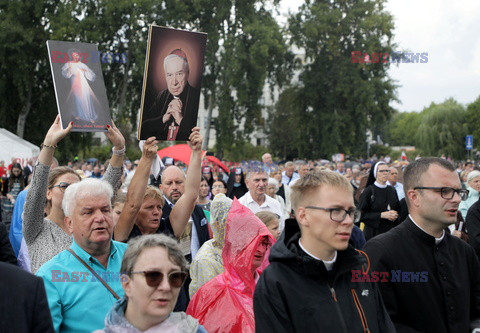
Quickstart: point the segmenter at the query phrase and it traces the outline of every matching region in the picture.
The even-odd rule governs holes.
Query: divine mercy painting
[[[63,128],[67,127],[69,122],[73,121],[73,131],[82,131],[87,132],[106,131],[106,124],[111,125],[110,115],[107,97],[100,63],[95,61],[94,55],[98,53],[96,44],[51,41],[47,41],[47,44],[54,82],[56,98],[62,125]]]

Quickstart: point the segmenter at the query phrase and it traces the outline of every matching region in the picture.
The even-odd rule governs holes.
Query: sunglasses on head
[[[140,271],[136,272],[132,272],[129,274],[144,274],[147,285],[151,287],[158,287],[162,282],[164,277],[164,273],[157,271]],[[169,283],[171,287],[178,288],[182,286],[185,281],[187,276],[187,272],[178,271],[168,273],[167,278]]]

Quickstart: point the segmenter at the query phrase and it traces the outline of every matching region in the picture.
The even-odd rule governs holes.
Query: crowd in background
[[[349,331],[350,325],[359,325],[376,332],[391,332],[405,324],[397,321],[409,316],[392,311],[390,300],[384,305],[380,295],[384,290],[364,280],[353,288],[368,297],[368,289],[376,299],[370,303],[360,300],[356,294],[344,300],[343,289],[352,283],[346,275],[351,269],[363,269],[368,260],[358,253],[365,246],[374,257],[378,255],[375,244],[411,222],[423,231],[415,212],[421,206],[403,184],[405,171],[408,178],[423,161],[454,171],[462,186],[414,187],[423,190],[433,189],[444,199],[461,201],[446,208],[452,223],[443,231],[471,246],[480,254],[480,170],[473,160],[452,165],[451,161],[419,159],[410,166],[408,160],[394,161],[388,156],[362,161],[275,161],[269,153],[264,154],[261,161],[239,162],[227,172],[215,165],[202,160],[201,148],[202,138],[197,127],[192,132],[189,143],[192,151],[189,165],[169,158],[159,161],[155,137],[145,141],[141,158],[133,162],[125,159],[125,143],[122,133],[113,125],[106,134],[112,144],[112,158],[104,162],[94,160],[69,162],[61,167],[53,156],[58,144],[71,128],[61,130],[57,119],[47,133],[38,159],[29,159],[23,167],[14,158],[9,166],[0,161],[1,193],[0,260],[22,268],[25,272],[5,270],[5,276],[18,276],[19,281],[35,286],[37,312],[14,315],[21,324],[10,328],[28,331],[101,332],[139,332],[155,328],[183,332],[249,332],[269,330],[270,325],[281,331],[327,327],[336,331]],[[360,313],[358,323],[339,320],[340,329],[316,323],[309,326],[294,316],[302,306],[288,293],[286,298],[279,297],[289,288],[281,279],[292,266],[299,286],[308,267],[318,270],[319,262],[325,274],[312,277],[326,283],[332,291],[333,300],[340,303],[340,318],[354,314],[350,305],[355,305]],[[326,235],[328,227],[316,230],[311,221],[321,218],[307,210],[323,213],[344,231]],[[325,201],[326,187],[334,200],[328,208],[312,204],[313,197]],[[152,173],[156,164],[161,166],[161,175]]]

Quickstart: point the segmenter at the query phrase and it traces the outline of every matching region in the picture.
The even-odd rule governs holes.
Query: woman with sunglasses
[[[122,276],[122,286],[126,295],[114,305],[105,318],[105,328],[94,333],[107,332],[105,333],[123,332],[138,333],[146,331],[151,332],[169,332],[202,333],[207,331],[192,317],[187,315],[183,312],[172,312],[178,297],[181,288],[187,276],[188,265],[176,241],[166,235],[158,234],[140,236],[131,240],[122,260],[121,272]]]
[[[364,223],[364,233],[367,241],[371,238],[377,235],[388,231],[399,223],[398,218],[399,217],[400,205],[396,191],[392,186],[386,184],[390,172],[387,164],[380,161],[371,168],[368,180],[365,188],[360,197],[358,210],[362,211],[360,221]]]
[[[62,251],[69,248],[72,242],[72,238],[64,222],[64,214],[61,206],[65,190],[68,186],[81,180],[80,176],[68,167],[61,167],[50,170],[55,149],[60,141],[70,132],[73,126],[73,121],[63,130],[58,115],[46,134],[34,171],[31,186],[27,195],[24,211],[23,233],[27,246],[31,264],[31,270],[34,274],[46,262]],[[125,149],[125,141],[119,130],[114,126],[107,126],[106,135],[113,144],[113,155],[105,175],[104,180],[109,182],[115,190],[119,188],[122,171],[123,157]]]
[[[253,213],[250,209],[242,205],[235,198],[227,218],[224,244],[222,253],[224,272],[202,285],[193,296],[187,309],[187,314],[196,318],[210,333],[219,332],[255,332],[255,326],[253,308],[253,293],[260,275],[267,266],[269,250],[275,240],[265,225]]]

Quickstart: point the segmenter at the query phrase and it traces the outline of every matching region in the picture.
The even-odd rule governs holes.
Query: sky
[[[397,95],[400,103],[392,102],[391,106],[400,111],[420,111],[424,108],[429,106],[431,102],[440,103],[451,97],[460,103],[466,106],[480,96],[480,22],[478,18],[480,13],[480,0],[387,0],[385,10],[391,13],[394,19],[394,41],[397,46],[395,51],[407,50],[416,53],[428,52],[428,63],[402,63],[390,66],[389,75],[398,86]],[[295,12],[302,1],[296,0],[281,0],[281,14],[290,11]]]

